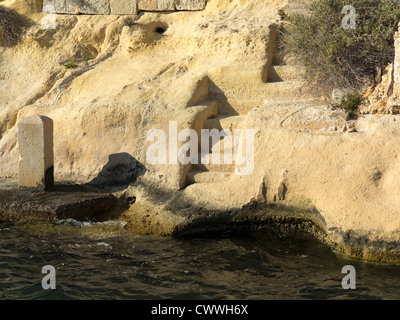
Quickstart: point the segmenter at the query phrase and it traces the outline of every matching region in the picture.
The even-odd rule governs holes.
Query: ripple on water
[[[83,222],[68,219],[52,222],[0,223],[0,299],[7,299],[344,299],[400,298],[400,289],[398,285],[400,278],[399,267],[368,263],[338,255],[317,241],[291,236],[263,233],[253,233],[246,236],[226,238],[165,238],[133,235],[125,230],[125,223],[121,221],[95,222]],[[357,272],[357,290],[347,291],[341,288],[341,268],[347,264],[355,265]],[[41,287],[42,274],[40,269],[45,265],[54,265],[57,275],[57,289],[45,291]]]

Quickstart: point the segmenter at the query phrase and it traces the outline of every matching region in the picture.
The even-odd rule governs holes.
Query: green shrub
[[[5,46],[12,46],[16,44],[20,39],[21,29],[21,20],[18,14],[14,11],[6,7],[0,6],[0,45]]]
[[[343,29],[342,24],[343,15],[342,8],[350,3],[347,0],[318,0],[308,5],[308,14],[295,14],[288,17],[289,22],[284,26],[282,37],[283,50],[291,53],[306,67],[308,80],[317,87],[327,89],[338,88],[358,90],[371,79],[375,67],[388,64],[394,58],[394,36],[400,20],[400,6],[398,0],[353,0],[350,4],[356,9],[356,29]]]
[[[362,101],[362,96],[357,92],[351,92],[349,93],[348,93],[342,98],[340,103],[335,106],[337,108],[342,109],[346,111],[351,115],[355,115],[357,112],[360,105]]]
[[[287,15],[284,9],[279,9],[278,11],[278,15],[279,15],[281,20],[285,20],[287,17]]]

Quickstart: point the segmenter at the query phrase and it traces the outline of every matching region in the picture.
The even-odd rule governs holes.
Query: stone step
[[[220,115],[215,116],[217,117],[210,118],[205,121],[204,125],[204,129],[210,129],[208,130],[216,129],[220,131],[229,129],[233,133],[234,128],[235,129],[241,129],[241,126],[246,117],[244,116],[238,116]]]
[[[199,107],[204,106],[202,107],[207,107],[207,109],[211,109],[212,111],[210,112],[214,112],[214,110],[218,111],[218,101],[211,99],[207,99],[202,101],[201,102],[194,105],[194,106]]]
[[[201,171],[191,170],[187,175],[187,182],[188,184],[199,183],[215,183],[223,181],[228,179],[231,177],[231,173],[227,172],[215,172]]]
[[[206,164],[196,164],[192,165],[192,169],[193,171],[204,172],[234,172],[235,168],[235,166],[232,162],[232,164],[224,164],[223,161],[223,156],[221,156],[221,163],[219,164],[212,164],[214,163]]]
[[[246,85],[244,82],[241,87],[227,88],[222,92],[209,92],[213,99],[219,100],[220,103],[219,114],[232,114],[233,112],[239,115],[245,115],[252,109],[257,106],[261,106],[269,101],[286,100],[291,100],[294,102],[300,99],[309,99],[314,98],[314,95],[308,87],[306,82],[297,80],[288,80],[288,81],[264,83],[260,83],[256,85]]]
[[[199,147],[201,143],[201,129],[205,128],[204,127],[204,124],[207,119],[211,117],[215,117],[218,114],[219,104],[217,100],[209,99],[207,99],[196,105],[195,104],[196,109],[197,109],[201,110],[194,115],[194,121],[192,127],[196,132],[198,137],[199,137]]]
[[[282,51],[278,50],[276,50],[272,61],[272,65],[295,65],[298,63],[298,59],[295,55],[290,53],[286,53]]]
[[[254,83],[262,81],[264,72],[266,72],[259,66],[255,66],[257,67],[246,65],[245,69],[241,64],[234,63],[231,65],[213,68],[208,71],[208,76],[210,80],[210,88],[215,89],[219,86],[227,87],[232,86],[243,83]]]
[[[217,142],[213,141],[212,137],[209,138],[208,150],[206,147],[205,142],[204,144],[200,144],[199,153],[201,156],[201,148],[205,146],[205,152],[210,153],[210,154],[214,152],[214,153],[219,151],[221,158],[227,152],[231,152],[232,156],[234,151],[234,147],[238,147],[240,141],[240,137],[238,133],[237,132],[235,137],[235,131],[231,131],[231,135],[228,139],[228,136],[221,136],[221,137]]]
[[[85,221],[88,219],[98,217],[113,208],[117,208],[118,202],[115,196],[110,193],[100,192],[94,188],[92,191],[88,186],[66,185],[55,185],[51,192],[47,192],[25,188],[19,189],[17,185],[9,190],[0,190],[0,221],[17,221],[21,220],[28,221],[50,221],[66,219],[72,219],[80,221]]]
[[[310,93],[306,82],[301,80],[289,80],[287,81],[266,83],[262,82],[255,84],[248,84],[244,83],[235,87],[227,88],[222,92],[210,92],[215,95],[215,97],[218,101],[218,95],[223,95],[229,102],[237,100],[238,101],[261,101],[273,99],[290,99],[307,98],[314,97]]]
[[[304,97],[308,95],[305,81],[293,80],[288,80],[288,81],[265,83],[255,86],[254,86],[252,91],[254,94],[249,97],[249,100],[253,100],[259,98],[264,99],[289,98],[295,99],[300,97]]]
[[[287,99],[274,100],[266,101],[263,105],[263,107],[282,107],[303,105],[304,107],[311,106],[325,106],[329,104],[329,101],[325,100],[327,99],[323,97],[314,97],[312,98],[302,98],[294,100],[285,100]]]
[[[211,135],[211,130],[216,129],[220,135],[220,139],[213,145],[213,141],[211,137],[209,143],[209,148],[206,152],[212,152],[212,150],[221,150],[219,151],[222,155],[224,152],[224,141],[226,136],[223,135],[223,130],[230,130],[232,145],[234,145],[235,141],[233,136],[235,133],[234,129],[241,129],[242,124],[245,119],[245,116],[235,116],[224,115],[220,115],[207,119],[204,123],[204,129],[210,130]],[[228,131],[224,134],[229,133]]]
[[[268,82],[280,82],[290,80],[301,79],[304,77],[305,73],[304,68],[300,66],[290,65],[273,65],[269,67],[268,76]]]

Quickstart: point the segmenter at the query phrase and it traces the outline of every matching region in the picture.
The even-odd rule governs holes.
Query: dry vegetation
[[[12,46],[16,44],[20,39],[21,27],[21,22],[20,18],[16,12],[10,9],[0,6],[0,46]]]
[[[319,0],[309,4],[309,14],[295,14],[288,17],[284,17],[284,11],[279,14],[289,22],[284,33],[284,45],[286,49],[295,54],[298,58],[307,68],[310,79],[318,88],[325,87],[331,90],[332,88],[359,89],[371,79],[375,68],[385,66],[393,60],[394,54],[394,36],[400,20],[400,8],[398,0],[355,0],[351,2],[356,11],[356,29],[345,30],[342,26],[342,20],[344,16],[342,9],[349,4],[347,0]]]

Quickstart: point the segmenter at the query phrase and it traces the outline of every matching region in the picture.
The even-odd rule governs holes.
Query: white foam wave
[[[126,226],[127,223],[124,221],[111,221],[113,220],[101,222],[82,221],[78,221],[74,219],[70,218],[67,219],[59,220],[54,223],[57,225],[70,225],[80,227],[84,227],[103,226],[118,227],[122,227]]]

